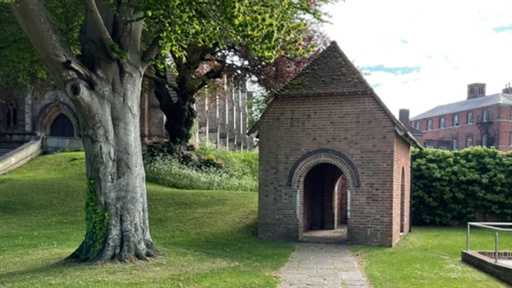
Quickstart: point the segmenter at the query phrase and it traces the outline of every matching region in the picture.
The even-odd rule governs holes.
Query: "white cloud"
[[[326,8],[332,16],[332,25],[326,25],[325,31],[359,67],[383,65],[387,67],[420,67],[419,71],[400,75],[381,72],[374,72],[366,78],[371,85],[376,85],[375,90],[391,111],[397,115],[400,108],[407,108],[411,110],[411,117],[436,106],[466,99],[467,84],[478,82],[487,83],[487,94],[499,93],[507,82],[512,82],[512,30],[506,30],[499,33],[493,30],[498,27],[509,27],[512,23],[512,1],[505,0],[469,1],[424,0],[420,1],[400,0],[347,0]]]

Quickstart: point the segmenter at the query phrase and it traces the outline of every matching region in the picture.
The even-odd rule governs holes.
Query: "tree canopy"
[[[86,203],[86,231],[83,242],[67,259],[83,261],[105,261],[110,260],[131,261],[160,255],[153,242],[149,230],[146,190],[140,138],[140,99],[143,76],[152,65],[164,66],[168,54],[172,55],[177,70],[195,71],[194,57],[208,58],[216,49],[246,49],[249,55],[270,61],[279,55],[293,55],[309,51],[310,47],[304,47],[301,31],[311,22],[320,21],[323,16],[319,6],[335,0],[274,0],[270,1],[250,0],[233,1],[229,0],[125,0],[121,1],[91,0],[78,1],[68,0],[1,0],[10,4],[12,16],[3,3],[0,11],[7,26],[0,29],[3,44],[0,48],[0,59],[8,62],[10,68],[0,67],[1,80],[8,86],[29,83],[33,78],[44,79],[46,75],[58,89],[64,91],[75,107],[86,158],[86,174],[88,181]],[[28,38],[21,37],[12,14]],[[28,42],[37,53],[30,55]],[[190,73],[183,76],[193,78],[196,74]],[[187,86],[190,81],[183,81],[187,90]]]

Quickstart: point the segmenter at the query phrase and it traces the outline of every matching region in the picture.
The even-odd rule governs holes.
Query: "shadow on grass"
[[[278,270],[287,260],[293,251],[293,245],[284,242],[261,239],[257,237],[257,222],[253,221],[235,230],[221,233],[216,233],[179,239],[171,239],[165,242],[165,246],[175,247],[197,253],[203,254],[209,257],[239,263],[243,266],[260,266],[271,267]]]
[[[74,262],[68,262],[61,260],[48,264],[45,264],[27,269],[22,269],[14,271],[4,272],[6,273],[0,273],[0,287],[10,287],[10,284],[16,284],[8,281],[16,281],[20,279],[38,278],[38,276],[45,275],[53,274],[57,272],[61,273],[72,270],[76,269],[80,269],[84,265],[93,265],[91,264],[82,264]]]

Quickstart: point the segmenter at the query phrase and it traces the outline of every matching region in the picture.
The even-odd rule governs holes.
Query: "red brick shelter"
[[[410,147],[420,145],[402,123],[397,120],[375,93],[357,69],[334,42],[274,95],[273,99],[259,121],[248,132],[259,137],[259,193],[258,230],[259,236],[267,239],[302,240],[305,233],[312,230],[327,230],[346,225],[348,241],[352,243],[389,246],[393,246],[410,228]]]

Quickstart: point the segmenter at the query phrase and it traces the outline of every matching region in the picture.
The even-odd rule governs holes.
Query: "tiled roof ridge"
[[[340,68],[332,73],[340,73],[342,69],[349,77],[351,82],[353,82],[355,89],[347,89],[345,90],[367,92],[372,90],[371,86],[367,82],[360,72],[348,58],[338,45],[336,41],[331,41],[331,43],[322,51],[317,55],[293,77],[282,86],[279,90],[275,92],[275,96],[292,95],[303,95],[325,94],[325,91],[310,91],[306,92],[302,91],[295,91],[298,90],[294,86],[304,74],[309,73],[319,65],[324,59],[331,57],[334,53],[345,66]],[[343,92],[340,88],[328,92]],[[343,68],[348,68],[347,70],[343,70]],[[363,86],[362,88],[356,86]]]
[[[417,115],[411,118],[411,120],[415,120],[439,116],[447,114],[465,111],[499,104],[508,104],[512,105],[512,94],[502,93],[495,93],[482,97],[476,98],[463,100],[445,104],[437,106],[424,112]],[[510,103],[505,103],[505,101],[510,101]]]

